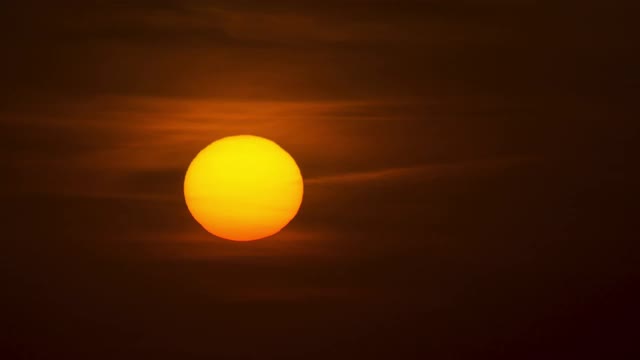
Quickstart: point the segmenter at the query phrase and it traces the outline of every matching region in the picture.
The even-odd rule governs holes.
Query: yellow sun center
[[[301,205],[303,194],[303,181],[300,170],[295,161],[286,151],[272,141],[256,136],[243,135],[224,138],[209,145],[198,154],[187,169],[184,185],[184,192],[186,203],[192,215],[207,231],[221,238],[238,241],[249,241],[264,238],[275,234],[285,227],[296,215]]]

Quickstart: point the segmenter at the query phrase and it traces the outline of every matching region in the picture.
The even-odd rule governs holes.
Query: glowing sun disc
[[[260,239],[276,234],[288,224],[297,214],[301,205],[303,196],[303,179],[299,168],[292,156],[274,142],[264,138],[248,135],[226,137],[214,142],[201,151],[192,161],[186,173],[184,184],[184,195],[188,209],[197,222],[212,234],[225,239],[237,241],[248,241]]]

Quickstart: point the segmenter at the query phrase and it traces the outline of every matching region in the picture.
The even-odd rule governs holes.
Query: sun
[[[291,155],[273,141],[260,137],[248,135],[225,137],[212,143],[204,149],[193,159],[186,173],[184,184],[184,195],[188,209],[197,222],[209,232],[221,238],[237,241],[249,241],[261,239],[278,233],[297,215],[302,202],[304,186],[300,169]]]

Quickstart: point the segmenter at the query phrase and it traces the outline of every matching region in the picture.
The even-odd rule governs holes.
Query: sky
[[[373,359],[464,359],[631,358],[638,313],[635,213],[637,121],[640,82],[637,15],[640,6],[632,1],[461,0],[223,1],[41,2],[28,0],[0,5],[2,87],[0,101],[3,202],[2,270],[4,312],[0,346],[7,359],[178,359]],[[181,190],[187,167],[197,152],[220,137],[250,133],[277,141],[297,160],[305,180],[305,198],[300,212],[291,225],[271,239],[237,244],[212,237],[191,218]]]

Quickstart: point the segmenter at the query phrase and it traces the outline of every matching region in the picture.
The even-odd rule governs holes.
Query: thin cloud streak
[[[354,172],[325,176],[321,176],[304,180],[306,185],[328,185],[358,183],[383,180],[390,180],[414,177],[420,177],[423,181],[425,176],[430,176],[434,177],[444,175],[453,175],[475,170],[507,167],[526,160],[527,159],[494,159],[474,162],[455,163],[447,164],[427,164],[408,167],[402,167],[381,169],[368,171]]]

